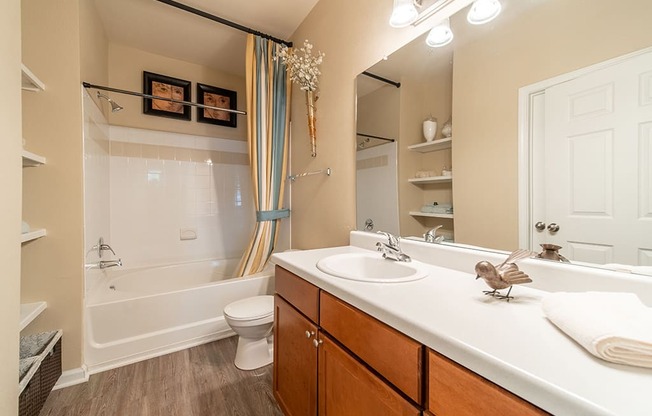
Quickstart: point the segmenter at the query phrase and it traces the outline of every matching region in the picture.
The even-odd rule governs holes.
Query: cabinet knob
[[[316,339],[313,339],[313,344],[317,349],[323,342],[323,340],[319,339],[320,340]]]
[[[315,335],[315,332],[314,331],[310,331],[306,330],[305,332],[306,338],[310,338]]]
[[[545,229],[546,225],[546,224],[540,221],[535,224],[535,229],[538,231],[543,231]]]

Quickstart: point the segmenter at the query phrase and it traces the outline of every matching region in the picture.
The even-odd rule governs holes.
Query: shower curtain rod
[[[386,83],[395,86],[396,88],[400,88],[401,84],[400,82],[396,82],[380,76],[374,74],[367,71],[363,71],[362,74],[369,77]]]
[[[386,138],[378,136],[364,134],[360,133],[356,133],[357,136],[359,136],[376,139],[382,140],[390,142],[395,142],[395,139]]]
[[[248,27],[239,24],[214,15],[178,2],[171,0],[156,0],[160,2],[196,15],[239,30],[244,32],[253,34],[273,41],[277,43],[283,44],[290,48],[294,45],[291,42],[276,38],[270,35],[260,32]]]
[[[87,83],[89,82],[82,82],[83,88],[90,88],[98,90],[102,90],[122,94],[142,97],[144,98],[161,100],[186,105],[210,109],[243,115],[247,115],[247,112],[243,111],[230,109],[211,106],[187,101],[171,99],[169,98],[157,96],[136,92],[103,86]]]

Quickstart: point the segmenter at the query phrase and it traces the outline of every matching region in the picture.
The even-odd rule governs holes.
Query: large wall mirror
[[[449,18],[454,40],[440,49],[427,46],[423,35],[365,71],[391,82],[361,74],[357,80],[357,229],[394,231],[404,236],[421,236],[429,229],[440,226],[438,232],[447,242],[503,250],[525,247],[541,252],[540,243],[562,245],[561,254],[576,264],[624,264],[641,273],[652,269],[652,35],[649,24],[650,3],[646,0],[625,0],[617,3],[607,0],[500,0],[504,8],[498,18],[482,26],[467,23],[467,7]],[[437,119],[436,136],[428,143],[424,135],[424,120]],[[452,133],[441,130],[450,121]]]

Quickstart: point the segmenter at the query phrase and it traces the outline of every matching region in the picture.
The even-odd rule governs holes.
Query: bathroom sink
[[[381,254],[377,253],[348,253],[325,257],[317,262],[316,267],[321,271],[330,275],[341,278],[358,281],[384,283],[413,281],[424,278],[427,274],[416,262],[399,262],[382,258]]]

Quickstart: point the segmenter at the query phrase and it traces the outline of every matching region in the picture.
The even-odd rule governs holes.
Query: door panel
[[[286,416],[305,416],[316,415],[317,409],[316,395],[317,391],[317,348],[312,344],[317,334],[317,326],[302,315],[279,296],[275,294],[274,370],[273,379],[274,396]],[[307,330],[310,337],[305,334]]]

